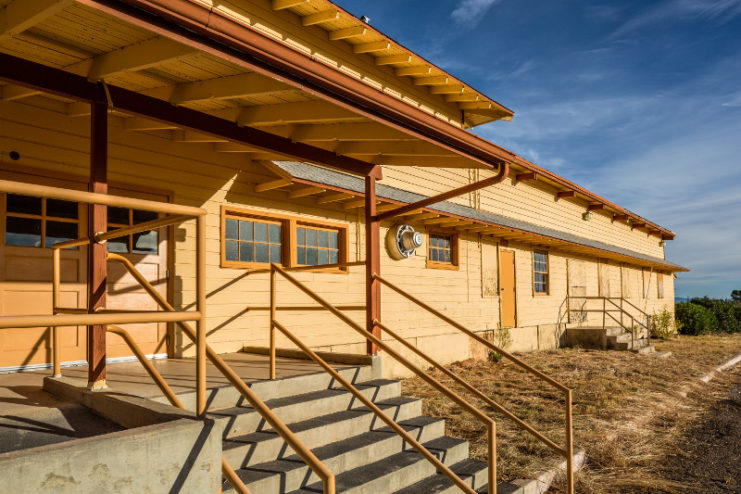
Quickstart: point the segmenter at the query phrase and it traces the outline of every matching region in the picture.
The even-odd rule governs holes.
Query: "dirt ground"
[[[701,485],[704,493],[713,494],[741,492],[741,378],[737,378],[733,388],[723,397],[716,401],[698,423],[690,428],[684,435],[677,451],[669,456],[663,471],[666,478],[694,485]]]
[[[684,336],[668,341],[655,343],[658,350],[673,352],[669,357],[661,358],[654,355],[639,355],[628,352],[568,349],[519,355],[526,362],[573,389],[574,437],[575,448],[586,450],[587,462],[577,476],[577,493],[686,492],[738,492],[739,463],[739,406],[733,402],[731,390],[741,382],[741,363],[706,384],[698,379],[741,352],[741,335],[725,336]],[[564,412],[562,396],[554,389],[532,377],[510,363],[469,360],[452,364],[449,368],[560,445],[564,444]],[[562,461],[559,456],[496,411],[470,398],[472,403],[497,420],[498,475],[502,479],[531,478]],[[481,458],[485,456],[486,434],[478,421],[415,377],[403,382],[404,393],[424,399],[424,413],[445,418],[448,434],[470,440],[472,456]],[[431,375],[452,388],[458,388],[440,372],[431,371]],[[560,493],[564,487],[557,482],[551,491]]]

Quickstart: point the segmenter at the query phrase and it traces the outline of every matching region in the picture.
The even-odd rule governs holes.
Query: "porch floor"
[[[40,409],[57,408],[63,403],[42,390],[43,379],[51,374],[51,369],[19,373],[0,374],[0,417],[11,415],[22,415]],[[107,385],[117,391],[149,398],[163,395],[138,361],[107,364]],[[196,389],[195,372],[195,362],[193,358],[157,359],[151,361],[165,380],[176,393],[191,391]],[[264,380],[268,378],[269,366],[269,356],[238,352],[220,355],[235,372],[246,382]],[[276,368],[278,378],[314,373],[323,372],[313,361],[278,357]],[[227,386],[228,381],[214,366],[207,362],[207,387]],[[87,366],[62,368],[62,374],[66,377],[87,380]],[[339,369],[358,366],[354,365],[333,364],[334,368]]]

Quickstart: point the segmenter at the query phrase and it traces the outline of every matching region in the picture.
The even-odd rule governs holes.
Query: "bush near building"
[[[675,312],[680,333],[694,335],[712,333],[736,333],[741,332],[741,306],[735,298],[731,300],[713,299],[706,296],[701,298],[694,298],[687,302],[676,303]]]

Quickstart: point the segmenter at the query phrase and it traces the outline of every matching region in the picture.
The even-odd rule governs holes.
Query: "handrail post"
[[[488,439],[488,494],[497,494],[497,468],[496,445],[496,422],[492,421],[488,425],[487,429]]]
[[[366,330],[375,336],[380,337],[380,331],[373,321],[381,320],[380,304],[381,294],[380,282],[374,277],[380,274],[380,222],[376,218],[376,177],[368,175],[365,179],[365,230],[366,252]],[[367,353],[372,356],[378,352],[378,348],[371,340],[367,338]]]
[[[606,328],[606,298],[603,297],[603,328],[601,329],[605,330]]]
[[[574,494],[573,441],[573,433],[572,392],[571,388],[565,391],[566,437],[566,470],[567,490],[568,494]]]
[[[196,331],[196,372],[197,388],[196,392],[197,398],[197,415],[201,417],[205,416],[206,410],[206,320],[205,312],[206,310],[206,287],[205,283],[206,277],[206,263],[205,259],[206,253],[206,234],[205,215],[196,216],[196,235],[197,239],[196,252],[196,310],[202,315],[197,322]]]
[[[60,249],[55,248],[52,252],[53,258],[53,281],[52,285],[53,297],[53,314],[57,315],[56,308],[60,307]],[[52,326],[52,347],[53,369],[53,377],[57,378],[62,376],[61,372],[59,331],[57,326]]]
[[[570,297],[567,293],[566,299],[567,309],[567,323],[570,324],[571,322],[570,300]]]
[[[270,347],[270,352],[269,356],[270,362],[270,379],[275,381],[276,377],[276,330],[274,322],[276,319],[276,289],[277,275],[274,264],[271,264],[270,279],[270,325],[269,329]]]

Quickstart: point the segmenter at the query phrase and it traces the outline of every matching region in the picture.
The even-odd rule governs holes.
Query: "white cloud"
[[[472,23],[473,25],[478,24],[485,14],[494,4],[499,2],[501,0],[462,0],[458,6],[451,12],[451,18],[458,24]]]
[[[723,103],[722,102],[722,106],[729,107],[741,107],[741,92],[739,92],[734,95],[731,96],[729,100]]]
[[[622,37],[630,32],[650,26],[654,24],[671,20],[683,20],[699,18],[712,19],[722,23],[726,22],[741,13],[741,0],[668,0],[660,4],[647,9],[629,20],[612,33],[610,38],[614,39]]]

